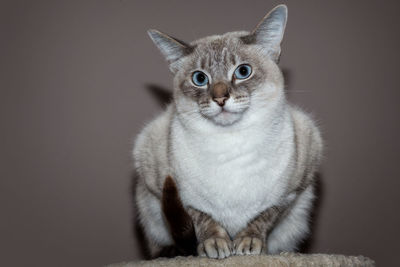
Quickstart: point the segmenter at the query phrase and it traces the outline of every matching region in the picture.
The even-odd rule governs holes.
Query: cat
[[[273,254],[285,251],[294,251],[309,232],[309,217],[314,197],[314,177],[322,157],[323,141],[315,122],[309,115],[287,102],[285,97],[283,76],[277,64],[281,53],[280,47],[287,21],[287,6],[279,5],[269,12],[252,32],[240,31],[205,37],[188,44],[156,30],[149,30],[148,34],[165,57],[174,76],[173,101],[164,112],[144,127],[135,140],[133,155],[138,176],[136,195],[139,221],[144,231],[152,258],[163,255],[168,251],[184,255],[194,253],[212,258],[224,258],[234,255],[269,253]]]

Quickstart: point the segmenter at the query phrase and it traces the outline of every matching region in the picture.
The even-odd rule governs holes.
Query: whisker
[[[290,93],[290,92],[301,93],[308,93],[313,91],[309,90],[296,90],[286,89],[283,91]]]

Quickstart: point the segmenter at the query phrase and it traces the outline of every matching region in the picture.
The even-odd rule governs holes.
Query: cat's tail
[[[197,241],[194,228],[193,222],[190,216],[185,209],[181,201],[177,187],[175,182],[172,177],[168,176],[167,177],[164,182],[163,188],[162,199],[162,209],[169,226],[173,239],[175,242],[177,254],[183,256],[194,255],[198,254],[196,252]]]

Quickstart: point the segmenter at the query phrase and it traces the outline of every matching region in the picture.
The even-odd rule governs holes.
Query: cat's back
[[[172,105],[169,105],[166,110],[151,121],[141,130],[136,139],[134,144],[133,155],[135,167],[140,179],[146,179],[146,184],[151,186],[153,190],[160,191],[161,189],[161,185],[159,181],[160,177],[164,177],[165,178],[168,173],[167,147],[168,143],[169,130],[173,109]]]
[[[321,162],[323,149],[323,140],[315,119],[309,114],[297,107],[291,105],[290,112],[292,117],[294,129],[294,136],[296,153],[296,157],[297,173],[296,177],[307,177],[307,181],[297,178],[290,184],[295,187],[302,183],[310,181],[314,179],[314,173]],[[307,176],[303,176],[305,172]]]
[[[312,145],[314,150],[322,150],[323,145],[320,131],[315,120],[312,115],[304,111],[298,107],[290,105],[290,111],[293,121],[294,129],[297,141],[296,143],[301,146],[308,146]],[[318,151],[313,151],[316,152]]]

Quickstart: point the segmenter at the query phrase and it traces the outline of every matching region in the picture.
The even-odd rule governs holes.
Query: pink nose
[[[225,96],[223,97],[221,97],[213,98],[213,102],[214,101],[220,106],[224,106],[226,101],[229,97]]]

